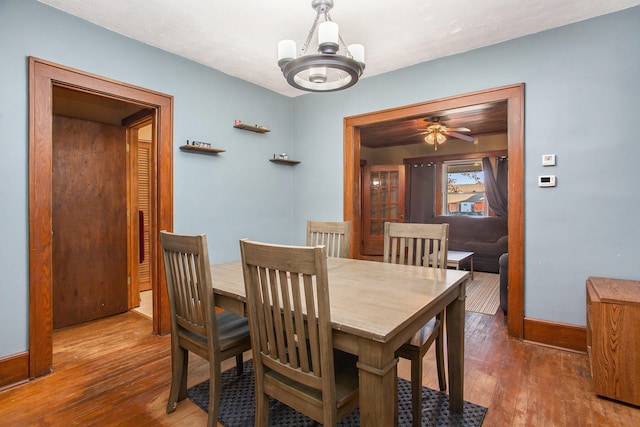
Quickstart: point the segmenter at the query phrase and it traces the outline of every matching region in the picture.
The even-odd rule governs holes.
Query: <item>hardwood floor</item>
[[[0,426],[66,426],[71,425],[94,426],[194,426],[206,424],[206,414],[187,399],[179,404],[176,411],[168,416],[165,411],[170,381],[170,338],[151,336],[151,321],[140,315],[131,312],[54,332],[54,372],[47,376],[0,392]],[[500,312],[496,316],[467,312],[465,350],[465,399],[489,408],[483,426],[640,426],[640,409],[596,397],[592,392],[587,355],[563,351],[506,338],[506,321]],[[189,375],[189,386],[207,379],[206,362],[192,354]],[[437,389],[437,378],[432,349],[425,358],[425,385]],[[409,363],[403,360],[399,364],[399,376],[409,378]]]

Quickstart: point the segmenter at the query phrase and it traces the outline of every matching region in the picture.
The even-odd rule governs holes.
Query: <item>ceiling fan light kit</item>
[[[440,132],[436,131],[437,132],[432,132],[428,133],[425,137],[425,142],[426,142],[432,145],[436,145],[435,149],[437,150],[437,144],[441,144],[445,142],[446,140],[446,136]]]
[[[346,45],[340,35],[337,23],[332,21],[329,12],[333,6],[333,0],[313,0],[311,6],[317,12],[316,16],[300,54],[296,55],[296,43],[292,40],[281,40],[278,44],[278,64],[289,85],[299,89],[312,92],[331,92],[345,89],[356,84],[365,69],[364,47],[359,44]],[[312,38],[317,29],[318,53],[306,53]],[[341,45],[346,55],[337,54]],[[324,16],[325,21],[319,23],[321,16]]]
[[[431,119],[424,119],[428,122],[426,128],[424,140],[427,143],[434,146],[435,151],[437,151],[437,146],[443,143],[447,140],[447,136],[471,142],[471,141],[475,142],[475,138],[458,132],[470,132],[470,129],[464,127],[454,128],[449,128],[441,122],[441,117],[435,117]]]

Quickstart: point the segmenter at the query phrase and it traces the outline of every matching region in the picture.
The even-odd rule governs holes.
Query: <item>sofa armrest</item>
[[[506,315],[508,311],[508,253],[503,253],[499,258],[499,272],[500,294],[500,306],[504,314]]]
[[[498,239],[496,243],[499,249],[499,253],[504,253],[508,252],[508,237],[509,236],[505,235]]]

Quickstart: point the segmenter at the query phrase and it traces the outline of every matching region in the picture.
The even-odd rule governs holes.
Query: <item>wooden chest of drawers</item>
[[[587,293],[587,347],[589,355],[594,392],[599,395],[640,406],[640,281],[623,280],[591,277],[586,281]]]

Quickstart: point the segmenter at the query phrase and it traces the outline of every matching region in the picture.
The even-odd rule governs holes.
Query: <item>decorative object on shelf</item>
[[[341,90],[353,86],[362,74],[365,68],[364,55],[364,47],[360,44],[352,44],[347,47],[339,33],[337,24],[333,22],[329,14],[334,4],[333,0],[313,0],[311,5],[317,14],[301,51],[300,56],[296,56],[296,43],[292,40],[281,40],[278,45],[278,64],[289,84],[294,87],[302,90],[314,92],[328,92]],[[318,53],[307,54],[308,47],[315,32],[318,28]],[[324,15],[325,21],[318,25],[321,15]],[[344,50],[344,55],[338,54],[341,45]]]
[[[197,141],[193,141],[190,143],[188,139],[186,145],[179,146],[182,151],[200,153],[212,155],[216,155],[219,153],[224,152],[227,150],[212,148],[210,143],[206,143]]]
[[[300,163],[300,161],[296,160],[291,160],[289,159],[287,154],[285,153],[281,153],[280,155],[276,157],[276,154],[274,154],[272,159],[269,159],[270,161],[275,163],[291,165],[295,165]]]
[[[233,127],[239,129],[246,130],[258,133],[265,133],[270,132],[270,129],[263,125],[248,125],[243,123],[240,120],[236,119]]]
[[[189,140],[187,140],[187,145],[197,146],[198,147],[211,148],[211,144],[209,143],[202,142],[193,140],[190,145]]]

